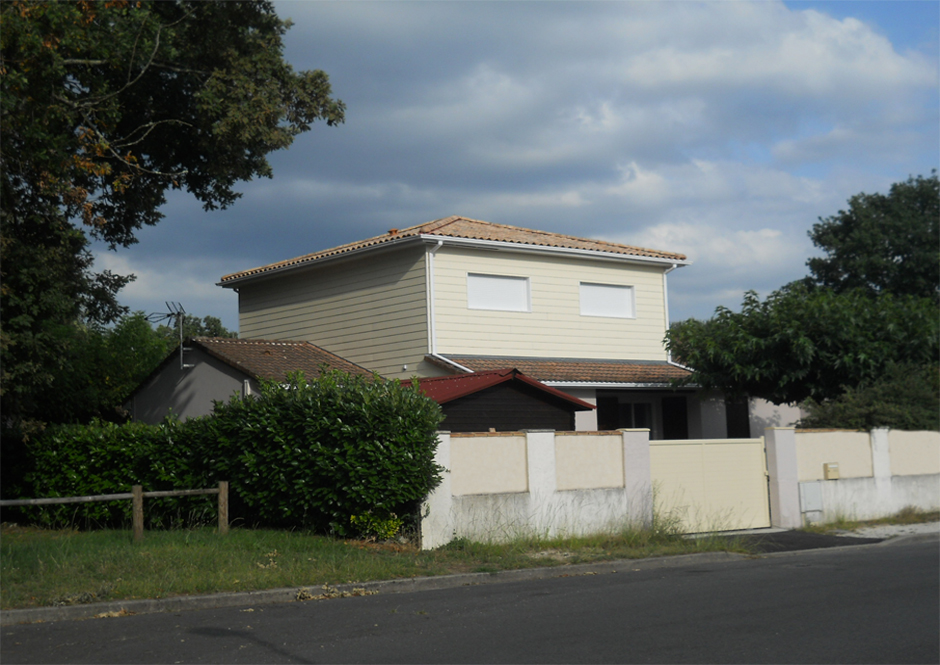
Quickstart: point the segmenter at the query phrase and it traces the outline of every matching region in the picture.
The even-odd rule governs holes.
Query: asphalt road
[[[317,663],[321,662],[458,663],[550,662],[787,663],[939,663],[940,655],[940,548],[935,539],[791,553],[761,558],[696,562],[669,568],[625,567],[612,573],[300,603],[10,626],[3,627],[0,653],[3,663]]]

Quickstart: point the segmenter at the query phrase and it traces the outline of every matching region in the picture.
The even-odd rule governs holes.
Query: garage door
[[[685,532],[721,531],[769,527],[770,523],[768,480],[763,438],[756,439],[704,440],[667,440],[650,442],[651,466],[655,506],[658,516],[679,521]]]

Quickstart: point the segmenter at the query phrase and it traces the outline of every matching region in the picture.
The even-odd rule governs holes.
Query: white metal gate
[[[768,484],[764,438],[755,439],[699,440],[666,440],[650,442],[651,464],[655,509],[660,517],[679,520],[685,532],[721,531],[769,527],[770,523]]]

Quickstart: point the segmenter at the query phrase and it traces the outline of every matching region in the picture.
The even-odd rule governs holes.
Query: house
[[[132,393],[125,404],[125,408],[134,420],[155,424],[160,422],[171,412],[181,418],[206,415],[212,412],[215,401],[227,401],[234,395],[247,395],[259,392],[261,380],[285,381],[288,373],[302,371],[308,377],[319,376],[322,368],[335,369],[352,374],[372,376],[372,372],[308,342],[234,339],[227,338],[198,337],[185,340],[182,346],[175,349]]]
[[[239,293],[239,332],[243,339],[306,339],[388,378],[434,377],[515,367],[527,376],[597,406],[597,410],[576,412],[576,428],[581,430],[649,427],[652,438],[725,437],[728,427],[722,398],[689,388],[674,389],[674,381],[689,377],[689,371],[669,359],[663,341],[669,321],[667,275],[689,261],[681,254],[516,227],[453,216],[221,277],[219,285]]]
[[[517,431],[533,429],[575,430],[575,413],[594,410],[595,406],[531,378],[514,368],[446,376],[420,378],[417,385],[424,394],[439,403],[445,416],[441,429],[456,432]]]

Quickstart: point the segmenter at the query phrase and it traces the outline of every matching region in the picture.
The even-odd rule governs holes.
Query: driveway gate
[[[651,468],[655,508],[660,517],[679,519],[685,532],[720,531],[770,527],[770,515],[767,471],[764,438],[755,439],[699,440],[663,440],[650,442]]]

